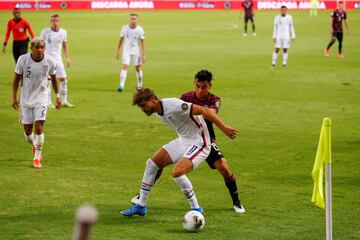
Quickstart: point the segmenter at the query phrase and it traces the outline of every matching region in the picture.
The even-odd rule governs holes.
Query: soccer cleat
[[[139,202],[140,196],[140,194],[136,194],[136,196],[131,199],[131,203],[135,205],[138,204],[139,204],[140,200]]]
[[[328,57],[329,57],[329,49],[326,48],[325,51],[325,56]]]
[[[245,213],[245,209],[242,204],[238,203],[239,204],[235,204],[233,207],[236,213],[242,214],[240,213]]]
[[[125,90],[121,87],[119,87],[117,91],[119,92],[123,92]]]
[[[271,69],[274,69],[275,68],[275,64],[272,64]]]
[[[48,106],[48,109],[55,109],[55,105],[52,103],[51,102]]]
[[[246,37],[247,35],[247,33],[245,33],[244,32],[243,37]]]
[[[256,34],[257,33],[253,32],[253,36],[256,36]]]
[[[142,206],[137,204],[133,206],[128,209],[121,211],[120,210],[120,214],[124,215],[125,216],[132,217],[130,216],[137,215],[144,216],[146,214],[147,210],[146,206]]]
[[[339,53],[338,56],[339,59],[343,59],[344,57],[342,53]]]
[[[282,67],[285,68],[288,66],[285,64],[283,64]]]
[[[192,208],[191,210],[197,211],[201,213],[202,214],[204,214],[204,211],[202,207],[198,207],[200,208]]]
[[[64,102],[63,104],[62,102],[62,107],[72,108],[76,107],[74,105],[68,102]]]
[[[42,160],[38,159],[34,159],[33,161],[33,165],[35,169],[41,168],[41,164],[40,161]]]

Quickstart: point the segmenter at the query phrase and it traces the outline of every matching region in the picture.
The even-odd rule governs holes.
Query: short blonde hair
[[[42,37],[34,37],[31,41],[30,49],[31,47],[31,49],[35,46],[40,46],[45,45],[45,43]]]

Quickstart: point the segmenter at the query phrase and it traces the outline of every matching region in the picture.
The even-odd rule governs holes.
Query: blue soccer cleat
[[[125,90],[121,87],[119,87],[118,90],[118,92],[123,92]]]
[[[202,214],[204,214],[204,211],[202,207],[198,207],[200,208],[192,208],[191,210],[197,211],[201,213]]]
[[[133,206],[128,209],[121,211],[120,212],[122,215],[132,217],[130,216],[137,215],[144,216],[146,214],[147,210],[146,206],[142,206],[137,204]]]

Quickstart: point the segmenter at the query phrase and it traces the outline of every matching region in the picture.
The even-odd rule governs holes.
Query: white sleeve
[[[145,39],[144,33],[144,29],[142,27],[140,33],[141,33],[140,38],[141,39]]]
[[[276,38],[276,36],[278,28],[277,17],[275,17],[274,20],[273,36],[273,38]]]
[[[21,56],[20,56],[16,64],[15,73],[19,75],[22,75],[23,73],[23,63],[24,55],[23,55]]]
[[[67,43],[68,41],[67,36],[67,32],[68,31],[64,30],[64,34],[63,43]]]
[[[45,29],[43,29],[40,35],[40,36],[46,43],[45,39],[46,41],[45,36]]]
[[[120,33],[120,37],[123,38],[124,38],[126,34],[125,31],[125,26],[123,26]]]
[[[168,99],[167,101],[169,109],[171,112],[183,115],[190,115],[191,107],[192,104],[190,103],[188,103],[176,98],[170,98],[172,99]]]
[[[293,39],[296,37],[295,32],[293,21],[292,17],[290,17],[290,26],[291,34]]]

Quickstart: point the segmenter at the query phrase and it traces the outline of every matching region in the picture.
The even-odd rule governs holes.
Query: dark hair
[[[210,71],[206,70],[201,70],[195,74],[195,81],[199,81],[203,82],[204,81],[208,81],[210,83],[212,81],[213,77],[212,73]]]
[[[13,9],[13,13],[15,11],[19,11],[20,13],[20,8],[16,7]]]
[[[140,89],[136,91],[133,95],[133,99],[132,104],[134,105],[138,105],[144,102],[146,102],[152,99],[153,98],[158,99],[158,98],[154,92],[154,91],[148,88],[143,88],[145,89]]]
[[[284,9],[288,8],[284,5],[282,5],[281,8],[286,8]]]
[[[50,18],[56,17],[60,17],[59,14],[54,14],[50,16],[52,17]]]
[[[343,1],[339,1],[338,4],[343,4]]]

